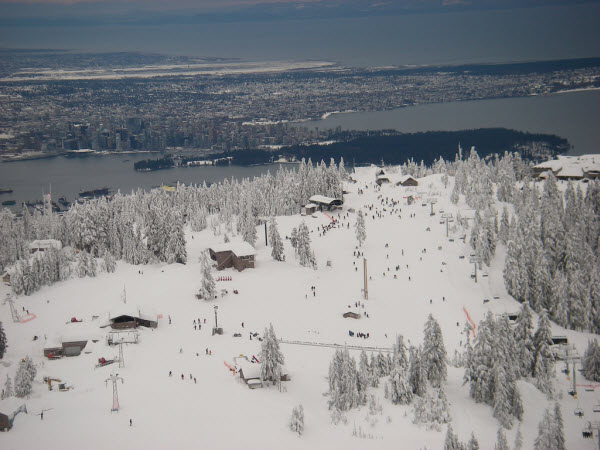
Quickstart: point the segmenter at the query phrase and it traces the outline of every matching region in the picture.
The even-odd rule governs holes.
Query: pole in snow
[[[364,295],[364,299],[367,300],[368,300],[368,287],[367,268],[367,259],[365,258],[363,259],[364,263],[364,291],[363,289]]]

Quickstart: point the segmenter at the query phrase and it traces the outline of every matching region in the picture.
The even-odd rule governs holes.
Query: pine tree
[[[282,369],[284,362],[284,357],[280,350],[279,345],[272,323],[265,329],[264,336],[261,345],[261,351],[258,359],[261,361],[261,381],[271,381],[273,385],[281,381]]]
[[[504,244],[506,244],[509,238],[510,232],[509,214],[506,206],[504,206],[500,222],[498,237],[500,241]]]
[[[463,447],[459,441],[457,434],[454,433],[451,424],[449,424],[448,427],[444,444],[444,450],[461,450]]]
[[[467,450],[479,450],[480,447],[478,442],[473,432],[472,431],[470,439],[467,444]]]
[[[272,248],[271,254],[274,260],[279,261],[284,261],[284,250],[283,243],[278,230],[277,223],[274,216],[272,217],[269,224],[269,242]]]
[[[210,261],[206,254],[207,253],[202,253],[200,257],[201,272],[202,278],[202,282],[199,293],[199,297],[208,300],[212,300],[216,295],[216,283],[211,273],[211,266]]]
[[[291,417],[290,422],[290,429],[295,432],[296,432],[301,436],[304,430],[304,414],[303,407],[301,404],[293,408]]]
[[[433,387],[440,387],[446,381],[447,375],[447,369],[446,362],[447,358],[442,335],[441,329],[438,323],[430,313],[424,329],[424,339],[422,355],[424,368],[425,368],[427,378]]]
[[[427,382],[426,373],[423,365],[421,348],[411,347],[410,351],[409,376],[409,382],[411,386],[413,394],[420,397],[426,394],[427,387]]]
[[[104,260],[106,271],[109,273],[114,273],[116,269],[116,262],[115,258],[110,252],[106,251],[105,250],[104,256]]]
[[[366,352],[362,350],[359,358],[358,375],[358,390],[361,397],[361,402],[362,404],[366,403],[367,395],[366,397],[367,388],[372,384],[371,377],[371,371],[368,358]]]
[[[542,309],[538,322],[538,328],[534,336],[534,361],[532,375],[537,378],[536,385],[541,391],[547,393],[552,391],[552,386],[551,377],[553,373],[554,360],[550,349],[551,335],[550,323],[546,311]]]
[[[307,226],[303,220],[298,229],[297,240],[296,253],[298,257],[299,261],[302,266],[307,266],[312,267],[316,269],[316,263],[315,256],[310,247],[310,239],[309,230]]]
[[[565,442],[564,431],[564,426],[562,414],[560,406],[558,402],[555,402],[553,418],[552,435],[552,441],[554,444],[554,449],[559,450],[566,450]]]
[[[0,320],[0,359],[3,359],[7,346],[8,348],[6,336],[3,326],[2,322]]]
[[[512,427],[511,404],[509,396],[509,387],[505,371],[501,362],[495,365],[495,383],[494,402],[493,406],[494,410],[494,417],[499,420],[503,427],[509,429]]]
[[[355,226],[356,238],[359,244],[360,248],[366,239],[366,227],[363,210],[359,209],[358,213],[357,211]]]
[[[514,446],[514,450],[522,450],[523,444],[523,438],[521,430],[521,425],[519,424],[515,438]]]
[[[30,394],[32,389],[32,382],[35,377],[37,371],[34,366],[32,360],[27,356],[24,360],[20,362],[19,367],[15,376],[15,395],[22,398]]]
[[[582,364],[583,374],[586,379],[593,381],[600,381],[600,346],[598,343],[597,338],[589,341],[583,357]],[[0,326],[0,359],[2,355],[2,348],[1,344],[2,340],[1,323]]]
[[[510,448],[507,441],[506,436],[502,428],[499,428],[497,432],[497,440],[495,446],[495,450],[510,450]]]
[[[555,449],[555,444],[552,439],[552,428],[553,426],[550,411],[546,408],[542,421],[538,425],[538,435],[534,442],[534,450],[546,450]]]
[[[517,356],[520,376],[525,377],[531,375],[533,360],[533,321],[532,312],[528,302],[523,302],[516,324],[514,332],[515,340],[518,344]]]
[[[5,399],[14,396],[14,392],[11,379],[10,378],[8,374],[7,375],[6,380],[4,385],[3,392],[2,390],[3,395],[1,399]]]

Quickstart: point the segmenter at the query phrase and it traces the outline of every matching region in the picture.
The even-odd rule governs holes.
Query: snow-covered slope
[[[477,284],[471,276],[470,249],[460,238],[465,232],[451,223],[448,237],[440,212],[468,215],[465,204],[452,205],[449,200],[452,185],[445,188],[438,174],[420,180],[417,189],[375,184],[374,168],[358,169],[356,184],[347,184],[344,209],[331,214],[340,224],[323,234],[322,226],[331,223],[329,215],[277,217],[286,252],[286,262],[273,262],[260,227],[255,270],[214,272],[215,278],[231,276],[231,281],[217,281],[217,288],[229,293],[211,302],[194,297],[200,285],[199,254],[212,244],[223,241],[208,230],[187,235],[188,264],[133,266],[120,262],[115,273],[64,281],[14,301],[19,311],[27,310],[36,317],[24,323],[13,323],[8,305],[0,307],[0,314],[10,346],[0,365],[0,383],[15,373],[20,359],[30,354],[39,369],[31,397],[24,400],[30,413],[17,415],[13,430],[0,436],[2,449],[207,448],[216,449],[253,448],[443,448],[445,432],[428,431],[413,424],[410,407],[393,405],[383,397],[383,389],[374,390],[383,408],[381,414],[370,415],[366,406],[347,414],[347,424],[332,425],[327,407],[327,374],[333,346],[281,344],[291,381],[283,383],[284,393],[273,387],[251,390],[224,366],[241,353],[250,357],[260,352],[260,341],[248,338],[251,331],[261,333],[272,322],[279,339],[391,349],[398,333],[415,345],[422,342],[424,324],[430,312],[440,322],[449,358],[462,349],[466,312],[476,324],[487,311],[499,313],[518,311],[519,305],[506,294],[502,277],[503,251],[501,247],[490,268],[479,272]],[[469,396],[462,369],[450,367],[446,389],[451,411],[453,429],[464,442],[473,430],[483,449],[493,449],[499,424],[488,405],[476,404]],[[139,343],[124,346],[125,368],[115,364],[94,369],[98,357],[114,358],[119,348],[106,345],[107,328],[99,328],[121,309],[124,286],[128,305],[159,314],[158,329],[141,328]],[[557,393],[564,414],[567,448],[594,449],[594,443],[581,437],[582,428],[600,397],[581,388],[578,401],[565,393],[570,389],[561,364],[557,365]],[[101,339],[76,357],[49,360],[43,357],[45,342],[61,330],[72,317],[81,318]],[[543,413],[552,403],[530,383],[519,381],[525,412],[522,426],[525,448],[532,448]],[[299,266],[286,236],[305,219],[318,263],[318,271]],[[357,243],[354,230],[355,214],[348,209],[367,211],[367,240],[359,250],[368,261],[368,298],[363,309],[354,303],[362,300],[363,258],[355,256]],[[300,438],[287,427],[293,406],[304,405],[306,432]],[[118,373],[125,381],[118,385],[121,411],[111,413],[112,385],[104,382],[111,373]],[[50,391],[42,381],[43,375],[59,378],[74,388],[68,392]],[[567,335],[583,354],[589,335],[556,328],[554,334]],[[211,336],[216,304],[223,335]],[[341,317],[347,310],[364,314],[360,321]],[[369,339],[349,337],[349,331],[369,333]],[[583,420],[572,414],[577,406],[586,410]],[[514,442],[516,427],[507,431],[508,443]],[[8,402],[0,400],[0,412],[8,413]],[[202,330],[195,330],[193,320],[202,319]],[[406,203],[408,194],[418,198],[411,206]],[[428,199],[436,197],[433,216]],[[2,285],[0,295],[3,299],[10,291]],[[352,436],[357,429],[366,437]],[[44,410],[43,422],[37,414]]]

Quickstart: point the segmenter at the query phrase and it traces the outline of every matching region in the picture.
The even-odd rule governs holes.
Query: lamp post
[[[217,315],[218,306],[216,305],[214,306],[215,318],[215,329],[217,329],[218,328]]]

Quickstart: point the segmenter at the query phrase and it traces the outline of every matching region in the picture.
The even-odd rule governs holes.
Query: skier
[[[185,375],[181,374],[181,379],[184,380],[184,376]]]
[[[132,426],[132,419],[130,419],[130,426]]]
[[[169,371],[169,377],[172,377],[172,371]]]

